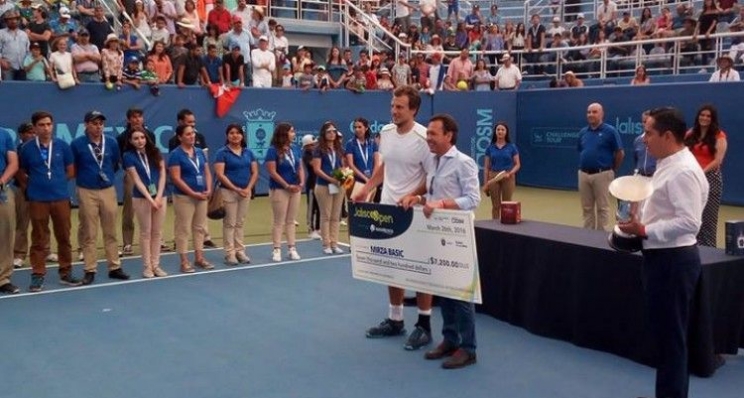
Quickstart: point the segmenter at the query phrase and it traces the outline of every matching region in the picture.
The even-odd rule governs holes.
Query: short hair
[[[687,127],[683,115],[678,109],[671,107],[664,107],[650,110],[649,115],[654,120],[653,128],[659,132],[663,132],[670,131],[678,143],[683,143]]]
[[[209,44],[207,47],[208,52],[209,51],[218,49],[216,48],[218,47],[214,44]]]
[[[54,120],[53,116],[50,112],[44,111],[37,111],[32,114],[31,118],[32,124],[36,125],[39,121],[43,119],[48,118],[53,121]]]
[[[176,127],[176,135],[179,137],[181,137],[184,133],[187,128],[192,128],[193,131],[193,126],[185,125],[180,125]]]
[[[447,114],[440,113],[435,115],[430,118],[429,122],[441,121],[443,127],[446,134],[448,132],[452,134],[450,141],[451,145],[456,145],[457,138],[458,134],[458,126],[456,121],[451,115]]]
[[[421,98],[419,92],[412,86],[408,85],[404,85],[396,88],[393,93],[394,97],[400,97],[404,96],[408,97],[409,109],[414,110],[416,114],[419,111],[421,103]]]
[[[181,109],[177,114],[177,121],[184,121],[186,117],[190,115],[194,115],[193,111],[189,110],[191,109],[183,108],[185,109]]]
[[[134,116],[140,116],[144,114],[144,112],[142,109],[135,107],[131,107],[133,108],[129,108],[126,113],[126,118],[128,119]]]

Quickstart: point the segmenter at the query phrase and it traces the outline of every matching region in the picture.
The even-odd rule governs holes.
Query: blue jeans
[[[476,347],[475,324],[474,318],[475,314],[474,303],[440,297],[439,300],[443,321],[442,333],[445,341],[455,347],[459,347],[471,353],[475,353]]]

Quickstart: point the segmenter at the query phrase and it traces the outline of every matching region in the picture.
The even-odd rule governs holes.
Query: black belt
[[[638,171],[638,174],[645,177],[652,177],[654,173],[653,171],[648,172],[644,171]]]
[[[581,168],[580,170],[584,173],[592,175],[595,174],[607,171],[612,170],[611,168]]]

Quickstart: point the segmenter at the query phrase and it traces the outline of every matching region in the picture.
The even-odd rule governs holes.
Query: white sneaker
[[[294,224],[295,226],[299,226],[299,222],[296,220],[294,220]]]
[[[291,247],[293,248],[289,248],[288,252],[290,260],[300,260],[301,258],[296,249],[297,248]]]
[[[19,258],[15,258],[13,261],[13,267],[17,269],[22,267],[23,265],[23,260]]]
[[[320,234],[317,230],[313,230],[313,231],[309,233],[309,238],[315,240],[319,240],[321,239],[321,235]]]
[[[54,253],[50,253],[46,258],[46,262],[51,263],[57,263],[58,261],[58,255]]]
[[[278,248],[274,248],[272,254],[272,261],[276,262],[280,262],[282,260],[281,255],[281,250]]]
[[[80,261],[84,261],[84,255],[82,251],[78,251],[78,260]]]
[[[333,254],[333,250],[329,247],[327,247],[323,249],[323,253],[328,255]]]
[[[344,254],[344,251],[338,247],[336,246],[335,245],[332,249],[332,253],[335,254]]]
[[[341,220],[340,223],[341,226],[346,226],[348,225],[346,220]]]

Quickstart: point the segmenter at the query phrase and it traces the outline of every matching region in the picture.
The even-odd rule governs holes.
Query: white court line
[[[84,290],[139,283],[154,282],[169,279],[206,275],[214,273],[234,272],[236,271],[271,267],[283,265],[295,265],[313,261],[335,259],[350,257],[352,253],[344,253],[346,254],[319,257],[277,262],[272,262],[264,264],[233,266],[229,268],[224,268],[188,273],[171,274],[164,277],[145,278],[114,282],[110,282],[73,287],[65,287],[53,290],[43,290],[40,292],[24,292],[11,295],[4,295],[0,296],[0,300],[6,300],[30,296],[35,296],[49,294],[74,292]],[[250,247],[268,245],[264,243],[260,244],[244,245]],[[350,246],[347,244],[338,242],[340,246]],[[297,241],[308,241],[312,239],[305,239]],[[142,256],[132,256],[131,258],[136,258]],[[176,253],[165,253],[168,254],[178,254]],[[218,250],[218,248],[208,250]]]

